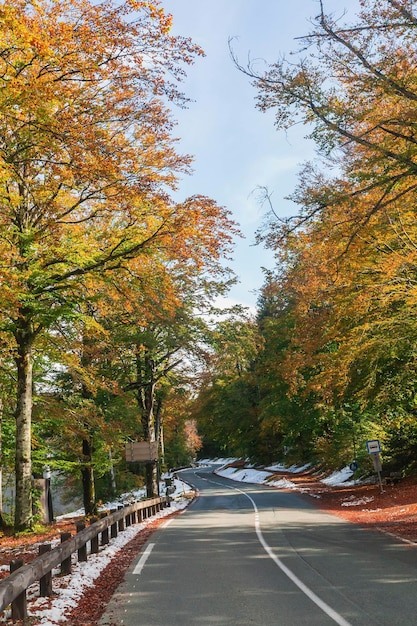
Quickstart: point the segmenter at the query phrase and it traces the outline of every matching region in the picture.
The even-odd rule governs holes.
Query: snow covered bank
[[[249,467],[231,467],[227,464],[234,462],[230,458],[225,465],[215,470],[215,474],[238,481],[256,484],[262,484],[279,488],[292,489],[300,489],[297,485],[288,478],[284,477],[277,479],[274,478],[274,472],[285,472],[289,474],[297,474],[302,472],[309,468],[309,464],[301,466],[294,465],[287,467],[279,463],[271,465],[262,470]],[[319,480],[325,484],[333,486],[342,484],[346,486],[350,485],[357,484],[357,481],[347,481],[353,474],[352,470],[348,467],[343,468],[343,469],[333,473],[325,478]]]

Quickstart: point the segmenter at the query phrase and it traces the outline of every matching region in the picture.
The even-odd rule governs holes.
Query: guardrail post
[[[71,574],[71,556],[69,556],[69,557],[63,560],[61,564],[61,573],[62,575],[66,575]],[[62,543],[70,539],[72,535],[71,532],[62,532],[61,535],[61,543]]]
[[[99,539],[98,534],[91,538],[91,553],[96,555],[99,551]],[[98,517],[92,517],[90,520],[90,525],[94,525],[93,524],[98,521]]]
[[[77,551],[78,559],[79,562],[86,562],[87,560],[87,546],[85,542]],[[81,521],[76,523],[76,530],[77,534],[84,530],[86,526],[85,524],[86,523]]]
[[[105,545],[109,543],[109,528],[108,526],[102,531],[101,536],[101,545]],[[102,519],[108,516],[108,511],[104,511],[100,513],[100,518]]]
[[[118,523],[118,528],[119,532],[121,532],[125,530],[125,519],[124,517],[120,519]],[[121,510],[125,507],[122,506],[119,506],[118,509]]]
[[[40,578],[40,596],[43,597],[52,596],[52,572],[50,571]],[[39,555],[41,555],[51,551],[51,544],[41,544],[38,549]]]
[[[27,616],[27,606],[26,589],[12,602],[12,620],[26,620]],[[24,565],[23,559],[18,559],[10,561],[10,571],[11,573],[15,571]]]
[[[118,526],[117,522],[116,522],[111,525],[111,538],[116,538],[118,534]],[[110,514],[116,513],[117,509],[111,509]]]

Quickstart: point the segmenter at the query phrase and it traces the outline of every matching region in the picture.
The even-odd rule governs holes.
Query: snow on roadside
[[[351,481],[347,482],[349,478],[353,475],[353,471],[347,466],[340,470],[331,474],[331,475],[321,480],[325,484],[333,486],[343,484],[346,486],[356,484],[356,481]]]
[[[39,593],[39,583],[35,583],[28,590],[28,612],[29,618],[36,618],[38,626],[58,626],[67,621],[64,614],[76,606],[87,588],[94,586],[94,582],[101,572],[124,546],[152,522],[159,518],[165,517],[188,506],[190,499],[187,495],[193,489],[188,485],[179,479],[173,479],[173,485],[176,491],[171,494],[171,506],[162,510],[155,515],[146,519],[141,523],[127,527],[117,537],[110,540],[109,544],[102,548],[99,554],[90,554],[87,562],[79,562],[74,559],[71,575],[57,578],[54,583],[54,595],[46,598],[37,597]],[[126,500],[141,497],[142,490],[133,494],[125,494]],[[0,618],[0,624],[6,622],[10,617],[10,610],[7,610]],[[83,515],[84,511],[78,511],[61,517],[69,518],[79,514]],[[107,503],[104,508],[108,509],[113,508],[115,504],[121,504],[120,499],[117,503]]]
[[[374,496],[369,497],[365,496],[361,498],[356,498],[356,497],[352,495],[351,497],[346,500],[344,500],[341,504],[341,506],[346,507],[363,505],[368,503],[374,501]]]
[[[248,468],[244,468],[226,467],[215,471],[216,474],[241,482],[256,483],[260,484],[265,482],[267,478],[271,478],[271,473],[266,471],[262,471]]]
[[[214,470],[216,474],[236,481],[273,486],[278,488],[300,490],[307,493],[309,492],[304,488],[300,489],[300,487],[286,477],[275,480],[271,478],[271,471],[283,472],[297,474],[311,467],[311,463],[300,466],[294,465],[287,467],[280,463],[272,464],[264,469],[270,471],[256,470],[249,467],[228,467],[227,464],[237,459],[228,459],[226,464],[218,469]],[[357,481],[349,481],[353,473],[349,467],[344,468],[324,478],[320,479],[324,484],[334,486],[342,484],[346,486],[357,484]]]
[[[267,484],[278,488],[285,489],[297,489],[298,487],[295,483],[285,478],[281,478],[283,479],[273,480],[268,480]]]

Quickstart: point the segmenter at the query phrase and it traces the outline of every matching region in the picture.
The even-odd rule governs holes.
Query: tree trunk
[[[139,390],[138,396],[138,400],[141,410],[141,419],[145,441],[156,442],[155,421],[154,410],[155,398],[154,363],[148,350],[143,355],[139,346],[136,353],[136,368],[137,382]],[[147,497],[156,497],[159,493],[158,462],[154,463],[147,463],[145,472]]]
[[[17,369],[17,393],[16,422],[16,447],[15,466],[16,488],[15,511],[15,530],[24,530],[30,528],[32,524],[32,478],[31,455],[31,430],[33,371],[33,336],[28,328],[23,323],[16,333],[16,338],[18,345],[16,361]]]
[[[142,425],[146,441],[152,442],[156,441],[154,407],[155,401],[155,386],[152,382],[142,389]],[[149,499],[159,495],[158,460],[154,463],[146,463],[146,494]]]
[[[154,415],[153,411],[154,401],[153,385],[149,385],[144,391],[145,393],[143,394],[145,401],[143,405],[144,409],[142,415],[142,422],[146,441],[155,442],[156,438]],[[159,495],[158,462],[146,463],[146,485],[147,497],[151,498]]]
[[[83,501],[86,515],[96,515],[97,511],[95,488],[93,453],[93,433],[90,424],[86,421],[84,425],[85,429],[85,436],[82,442],[82,463],[81,472],[83,492]],[[88,368],[91,364],[91,341],[84,331],[82,341],[83,345],[83,349],[81,357],[81,361],[83,368]],[[83,382],[81,394],[83,399],[90,401],[92,398],[92,393]],[[87,312],[90,317],[94,318],[94,310],[92,306],[87,305]]]
[[[93,452],[91,441],[84,439],[82,443],[82,450],[83,458],[82,463],[83,463],[81,471],[83,491],[83,502],[86,515],[95,515],[97,512],[97,508],[95,494],[94,474],[92,454]]]
[[[164,438],[163,434],[162,413],[163,398],[159,393],[156,401],[155,420],[155,436],[159,446],[160,454],[160,459],[161,467],[163,467],[165,463],[165,459]]]
[[[110,470],[111,491],[113,496],[116,496],[117,492],[117,487],[116,478],[112,454],[111,450],[109,450]]]

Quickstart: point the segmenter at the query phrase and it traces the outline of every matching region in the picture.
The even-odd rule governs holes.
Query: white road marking
[[[135,575],[140,575],[145,564],[147,560],[155,545],[154,543],[150,543],[145,550],[137,564],[134,569],[132,573]]]
[[[237,488],[213,481],[209,481],[222,487],[237,491],[247,497],[250,501],[255,512],[255,530],[259,541],[268,555],[288,578],[310,599],[339,626],[351,626],[351,624],[347,621],[338,613],[322,600],[289,569],[274,553],[263,536],[260,524],[259,513],[257,506],[253,499],[245,492]]]

